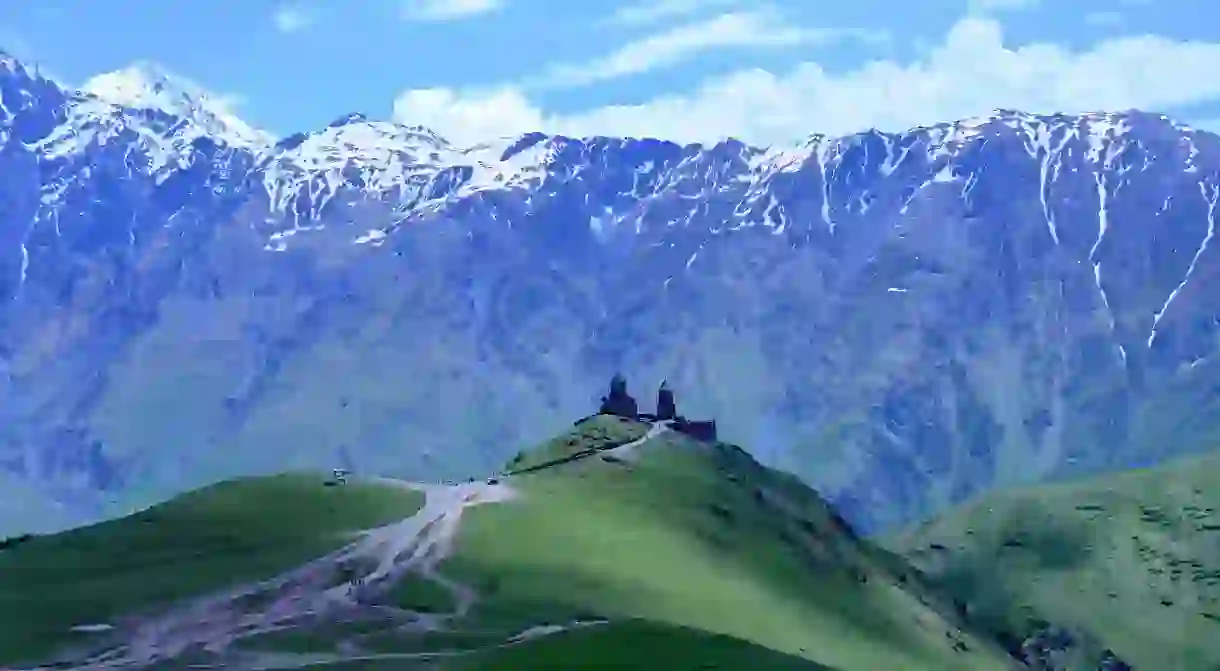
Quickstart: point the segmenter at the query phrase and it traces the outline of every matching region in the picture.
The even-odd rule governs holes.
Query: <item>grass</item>
[[[456,552],[440,569],[449,576],[475,585],[484,597],[471,613],[470,626],[507,628],[568,621],[594,615],[617,619],[641,619],[735,637],[790,655],[802,656],[841,669],[1006,669],[1003,653],[965,632],[912,591],[901,588],[881,555],[843,529],[827,505],[809,489],[759,465],[743,452],[726,444],[706,445],[672,433],[645,444],[631,459],[612,464],[594,457],[518,477],[512,484],[524,494],[511,504],[479,507],[466,512]],[[589,430],[593,441],[605,441],[600,426],[577,428],[576,445],[564,440],[564,450],[581,450],[581,430]],[[642,436],[643,424],[631,432]]]
[[[525,470],[590,451],[600,450],[628,443],[643,437],[647,432],[649,425],[610,415],[596,415],[582,421],[571,431],[561,435],[528,452],[518,453],[506,466],[509,472]]]
[[[763,467],[734,445],[701,443],[677,433],[667,433],[614,460],[594,451],[643,437],[647,424],[597,416],[517,462],[537,464],[587,452],[594,455],[511,478],[517,499],[465,510],[453,555],[441,562],[440,573],[475,588],[481,597],[451,631],[420,634],[393,630],[389,622],[319,622],[239,642],[238,649],[289,652],[329,651],[346,639],[379,653],[469,652],[430,659],[385,658],[320,664],[327,669],[404,668],[420,664],[448,669],[585,668],[742,668],[940,671],[999,671],[1012,665],[1001,649],[960,622],[949,602],[930,590],[903,560],[857,537],[819,496],[794,478]],[[73,625],[98,623],[280,573],[346,543],[355,531],[411,516],[423,501],[411,490],[354,482],[343,487],[324,487],[321,476],[287,475],[227,482],[197,491],[130,517],[53,536],[27,539],[0,551],[0,621],[18,626],[0,628],[0,663],[37,661],[71,640]],[[454,597],[434,582],[410,575],[393,588],[385,601],[415,610],[449,611]],[[613,622],[508,646],[498,645],[527,628],[597,618]]]
[[[422,505],[422,496],[409,490],[354,482],[343,487],[323,487],[323,476],[295,474],[224,482],[191,493],[131,516],[47,537],[36,537],[0,553],[0,663],[13,663],[50,654],[57,647],[81,638],[69,632],[73,626],[108,622],[117,616],[165,605],[170,602],[244,582],[270,577],[343,545],[352,532],[410,516]]]
[[[669,671],[764,669],[771,671],[833,671],[826,667],[796,656],[784,654],[728,636],[710,634],[697,630],[642,621],[627,621],[612,624],[576,629],[532,640],[528,642],[446,662],[442,668],[464,671],[555,671],[607,669],[662,669]]]
[[[362,638],[359,643],[362,648],[378,653],[412,653],[458,651],[486,648],[502,644],[508,637],[502,632],[436,631],[406,633],[391,631],[383,631]]]
[[[1220,486],[1220,455],[1214,455],[1084,481],[998,493],[899,536],[891,544],[924,570],[939,585],[970,604],[976,618],[990,628],[1023,638],[1045,621],[1073,629],[1137,667],[1174,671],[1220,668]]]
[[[320,628],[303,628],[301,629],[285,629],[252,636],[242,640],[236,645],[243,650],[302,653],[334,653],[343,632]]]
[[[412,572],[398,581],[383,598],[385,602],[400,608],[428,613],[452,612],[457,605],[453,594],[441,584]]]
[[[281,629],[243,638],[236,644],[237,648],[247,651],[262,651],[292,653],[335,653],[341,642],[380,636],[394,625],[383,621],[333,621],[292,628]]]
[[[797,656],[783,654],[739,639],[666,624],[636,620],[576,629],[504,646],[503,640],[484,636],[433,633],[412,638],[409,645],[370,646],[368,639],[361,643],[374,651],[370,655],[444,651],[474,651],[467,654],[440,657],[429,663],[418,660],[388,658],[342,661],[317,664],[310,667],[330,671],[430,668],[445,671],[576,671],[606,669],[664,669],[668,671],[763,669],[770,671],[830,671],[834,670]]]

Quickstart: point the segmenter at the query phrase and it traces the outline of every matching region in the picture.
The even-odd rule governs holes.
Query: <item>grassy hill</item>
[[[970,605],[971,617],[989,628],[1023,638],[1052,623],[1074,632],[1084,642],[1075,668],[1086,668],[1107,647],[1137,669],[1164,671],[1209,671],[1220,668],[1220,458],[1218,454],[1153,468],[1093,478],[1085,481],[994,494],[894,539],[891,545],[926,573],[930,580]]]
[[[129,517],[50,536],[38,536],[0,551],[0,653],[0,665],[35,658],[86,636],[72,628],[110,622],[128,613],[146,610],[246,581],[267,578],[348,543],[355,531],[413,514],[423,502],[420,494],[398,488],[362,484],[325,488],[322,477],[294,474],[226,482],[193,492]]]
[[[420,486],[378,480],[325,488],[320,478],[299,475],[228,482],[193,493],[134,516],[0,549],[0,621],[20,623],[0,634],[0,664],[39,661],[55,655],[70,668],[180,668],[221,662],[253,668],[397,669],[529,669],[632,668],[986,671],[1013,668],[1007,653],[960,622],[950,601],[932,590],[899,558],[857,538],[827,504],[794,477],[764,468],[734,445],[700,443],[683,435],[616,418],[596,417],[513,462],[498,483]]]
[[[730,635],[842,669],[998,669],[992,649],[963,632],[932,602],[924,604],[917,593],[903,589],[883,558],[854,536],[821,498],[793,477],[764,468],[742,450],[725,444],[707,445],[670,432],[613,461],[590,458],[520,476],[515,486],[524,493],[513,505],[472,509],[446,571],[478,587],[486,597],[471,614],[500,620],[544,608],[558,619],[589,611],[608,618],[641,618]],[[578,427],[571,438],[603,435],[614,418],[597,418]]]

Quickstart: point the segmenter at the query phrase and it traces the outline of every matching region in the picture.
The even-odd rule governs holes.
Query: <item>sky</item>
[[[537,130],[567,134],[652,136],[681,141],[712,141],[731,135],[759,145],[798,141],[811,133],[846,134],[874,127],[892,131],[1009,108],[1041,113],[1139,109],[1162,112],[1193,125],[1220,130],[1220,5],[1202,0],[586,0],[210,0],[206,3],[147,0],[6,0],[0,3],[0,47],[69,85],[82,86],[91,76],[143,61],[190,79],[248,123],[279,136],[314,129],[351,112],[431,128],[459,145]]]

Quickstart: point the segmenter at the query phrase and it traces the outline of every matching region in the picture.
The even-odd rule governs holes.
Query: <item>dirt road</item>
[[[217,668],[246,669],[296,668],[345,660],[408,658],[438,654],[360,655],[357,644],[343,646],[351,655],[255,653],[230,649],[235,642],[282,630],[330,622],[375,621],[402,633],[442,630],[468,613],[479,597],[474,589],[441,575],[437,567],[450,555],[464,511],[473,506],[511,501],[518,493],[511,485],[514,476],[505,476],[494,484],[479,481],[452,485],[427,485],[386,478],[373,480],[387,486],[408,488],[423,493],[426,501],[417,514],[393,523],[361,532],[350,545],[267,580],[241,585],[127,621],[95,625],[101,633],[92,647],[61,655],[54,669],[92,670],[149,668],[198,649],[219,656]],[[410,573],[434,582],[453,595],[454,610],[444,613],[427,613],[401,609],[380,599]],[[655,423],[638,439],[602,452],[629,459],[636,448],[671,429],[667,423]],[[554,627],[533,627],[503,641],[504,646],[598,621]]]

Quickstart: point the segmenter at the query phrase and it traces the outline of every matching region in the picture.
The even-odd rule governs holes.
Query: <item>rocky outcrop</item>
[[[1039,671],[1132,671],[1132,667],[1109,649],[1097,651],[1099,647],[1087,638],[1060,626],[1047,624],[1029,636],[1021,643],[1018,656],[1029,668]]]

